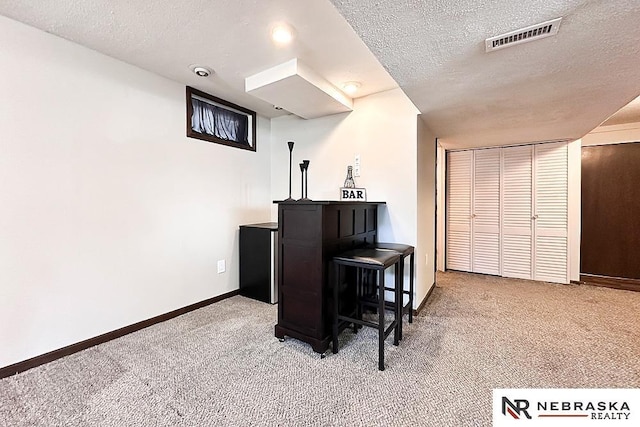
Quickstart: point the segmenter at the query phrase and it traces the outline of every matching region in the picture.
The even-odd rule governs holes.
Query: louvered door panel
[[[532,275],[532,164],[533,147],[529,146],[502,148],[502,276],[508,277],[531,279]]]
[[[567,276],[567,243],[566,238],[562,237],[544,236],[537,235],[535,242],[535,272],[534,279],[536,280],[560,283],[568,283]]]
[[[471,271],[470,266],[470,256],[471,238],[470,233],[464,232],[450,231],[447,236],[447,269],[450,269],[464,271]]]
[[[566,143],[557,143],[555,144],[543,144],[535,146],[535,156],[534,161],[535,167],[534,216],[535,220],[534,229],[535,236],[534,245],[534,279],[563,283],[568,283],[567,267],[567,220],[568,198],[568,152]]]
[[[531,246],[532,248],[531,236],[521,235],[504,235],[502,241],[502,259],[503,271],[502,276],[506,277],[527,279],[531,279],[532,275],[531,268]]]
[[[500,275],[500,148],[478,150],[474,151],[474,173],[472,223],[472,272]]]
[[[464,271],[471,271],[471,212],[472,168],[473,152],[469,151],[447,152],[447,235],[446,268]]]

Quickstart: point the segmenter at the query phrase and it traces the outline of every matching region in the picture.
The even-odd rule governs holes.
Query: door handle
[[[532,216],[532,220],[534,220],[538,219],[538,215],[537,214]]]
[[[475,218],[476,216],[476,214],[471,214],[471,218]]]

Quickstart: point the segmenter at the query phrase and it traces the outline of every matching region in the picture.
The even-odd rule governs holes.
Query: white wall
[[[257,153],[185,138],[185,90],[184,86],[0,16],[0,71],[0,266],[0,368],[238,288],[238,224],[265,221],[270,218],[270,121],[258,119]],[[227,273],[217,274],[216,261],[227,259]]]
[[[357,186],[366,188],[368,201],[386,201],[386,207],[379,209],[379,241],[404,243],[414,245],[418,243],[417,226],[417,110],[400,89],[395,89],[354,100],[354,111],[311,120],[302,120],[292,115],[272,120],[272,192],[274,200],[282,200],[288,196],[288,152],[287,141],[294,141],[293,198],[300,198],[300,174],[298,164],[304,159],[310,160],[308,190],[309,197],[314,200],[339,200],[339,189],[344,182],[348,165],[353,165],[356,153],[361,156],[361,177],[355,177]],[[432,282],[427,283],[416,282],[417,295],[425,294]],[[272,219],[278,218],[275,205],[272,210]]]
[[[418,215],[418,242],[415,255],[417,272],[417,282],[421,284],[416,290],[415,305],[420,305],[429,291],[435,284],[435,272],[436,218],[435,214],[436,206],[436,135],[427,127],[421,116],[418,120],[417,175]]]
[[[445,228],[446,202],[445,194],[446,190],[446,149],[438,142],[437,151],[437,173],[436,171],[437,179],[436,187],[437,189],[437,243],[437,269],[440,271],[445,271],[445,264],[446,232]]]
[[[580,247],[581,225],[581,139],[568,143],[568,237],[568,257],[569,281],[579,281],[580,271]]]
[[[633,123],[630,123],[617,125],[601,126],[596,128],[582,138],[582,146],[596,145],[618,143],[636,142],[640,141],[640,122]]]
[[[400,89],[396,89],[354,100],[354,112],[333,115],[311,120],[304,120],[292,115],[272,120],[272,192],[274,200],[282,200],[288,196],[288,152],[287,141],[294,141],[293,198],[300,198],[300,173],[298,165],[304,158],[310,160],[308,175],[308,196],[314,200],[336,200],[340,197],[338,189],[344,184],[348,165],[353,165],[355,154],[361,154],[361,177],[355,177],[357,187],[366,187],[368,200],[388,202],[379,219],[379,240],[415,243],[416,205],[416,122],[417,110]]]

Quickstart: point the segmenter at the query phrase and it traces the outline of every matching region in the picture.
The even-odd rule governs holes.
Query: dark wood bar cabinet
[[[324,353],[328,348],[331,337],[332,289],[332,257],[341,251],[376,242],[377,231],[378,207],[385,202],[295,201],[290,202],[278,202],[279,245],[278,256],[278,322],[275,328],[275,336],[282,339],[287,336],[309,343],[315,352]]]

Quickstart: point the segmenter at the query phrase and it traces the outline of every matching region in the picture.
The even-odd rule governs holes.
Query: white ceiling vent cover
[[[546,22],[521,29],[490,38],[486,39],[486,52],[489,52],[523,43],[532,41],[547,37],[553,36],[557,34],[562,18],[557,18]]]

